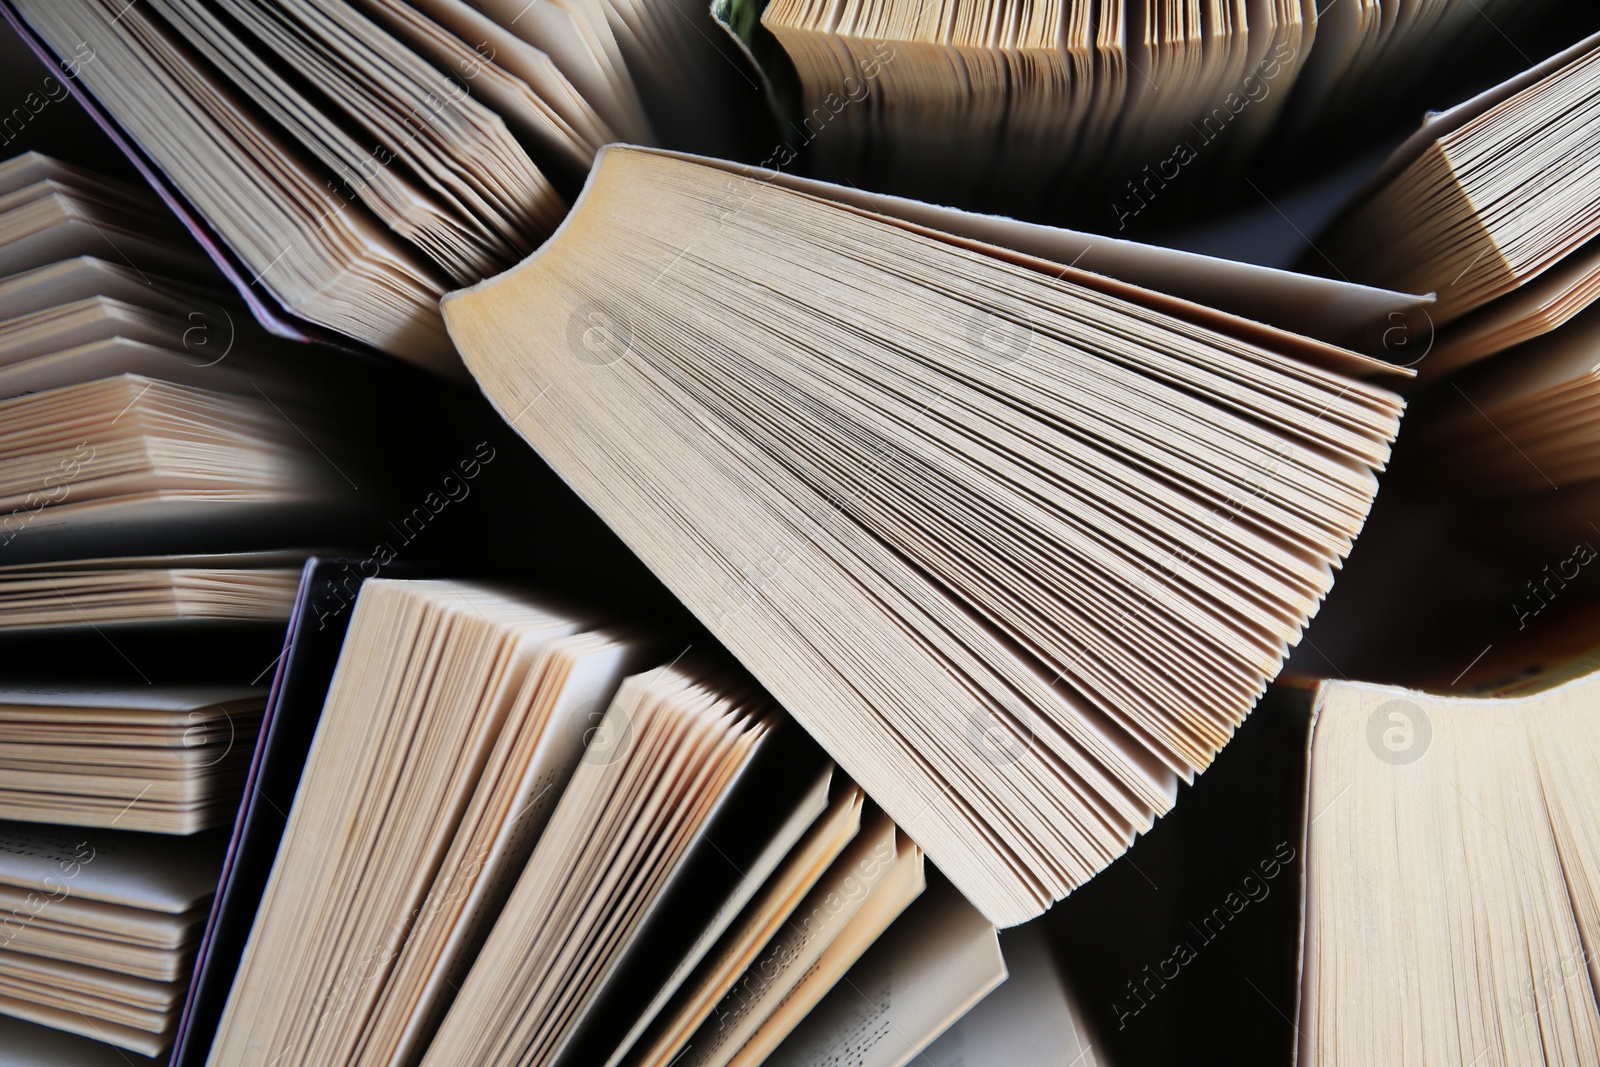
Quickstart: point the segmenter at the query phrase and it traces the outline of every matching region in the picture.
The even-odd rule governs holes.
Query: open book
[[[1176,142],[1188,152],[1176,164],[1246,152],[1270,129],[1312,47],[1318,20],[1314,5],[1298,0],[1243,4],[1160,4],[1102,0],[1071,0],[1055,5],[980,4],[961,11],[908,2],[879,5],[819,0],[776,0],[751,6],[759,15],[760,31],[776,37],[802,87],[794,124],[825,176],[854,176],[876,188],[963,204],[982,196],[994,204],[1058,214],[1073,201],[1060,196],[1064,187],[1111,189],[1124,174],[1132,191],[1142,164],[1171,157]],[[1206,147],[1224,134],[1225,149]]]
[[[1437,376],[1558,327],[1600,295],[1600,210],[1600,178],[1589,164],[1600,138],[1600,41],[1600,34],[1578,43],[1521,74],[1429,120],[1390,159],[1366,189],[1317,241],[1317,250],[1342,276],[1416,293],[1438,294],[1430,315],[1439,332],[1418,371]]]
[[[431,0],[413,5],[383,0],[284,5],[234,0],[220,6],[175,0],[123,9],[113,0],[8,0],[2,7],[42,55],[72,56],[82,41],[103,42],[69,86],[201,241],[263,324],[283,335],[363,342],[450,376],[461,372],[438,320],[438,298],[449,289],[494,273],[538,245],[557,224],[600,146],[612,142],[676,144],[792,171],[797,159],[790,135],[853,158],[865,137],[905,143],[905,151],[866,151],[867,163],[891,162],[915,183],[937,171],[951,190],[997,159],[996,193],[1015,181],[1050,187],[1075,161],[1105,158],[1081,145],[1171,148],[1174,125],[1200,149],[1225,133],[1242,150],[1267,131],[1311,45],[1316,14],[1305,0],[1163,9],[1118,2],[1033,11],[1011,29],[901,24],[834,26],[822,9],[718,3],[719,16],[737,29],[781,30],[812,77],[807,113],[780,134],[747,113],[761,74],[746,68],[745,41],[725,37],[698,0]],[[1117,268],[1129,255],[1155,265],[1165,292],[1181,274],[1213,295],[1182,294],[1229,309],[1279,290],[1284,279],[1220,260],[1202,260],[1212,276],[1195,279],[1195,257],[1079,235],[1086,267],[1140,283]],[[1353,333],[1375,320],[1357,287],[1327,284],[1315,300]],[[1002,155],[970,149],[993,141],[997,118],[1005,116]],[[1018,82],[1001,76],[1012,64],[1055,80]],[[919,166],[930,138],[947,148],[936,167]],[[770,35],[757,51],[787,63]],[[952,77],[956,55],[975,65],[967,76]],[[1027,205],[1008,197],[996,206],[1015,215]],[[1315,334],[1304,304],[1294,328]],[[848,37],[848,54],[826,51]],[[881,189],[882,170],[862,182]]]
[[[1327,1065],[1401,1061],[1579,1064],[1592,1062],[1600,1037],[1594,947],[1600,932],[1600,848],[1594,781],[1600,766],[1596,713],[1600,682],[1592,655],[1535,679],[1517,682],[1511,694],[1448,698],[1395,687],[1338,681],[1322,682],[1313,697],[1306,855],[1305,944],[1299,1063]]]
[[[624,675],[649,655],[653,642],[487,588],[445,581],[408,583],[377,579],[363,586],[279,853],[212,1051],[212,1063],[233,1062],[250,1044],[266,1041],[277,1056],[299,1048],[318,1062],[341,1062],[359,1054],[374,1063],[410,1058],[440,1000],[452,992],[585,749],[582,743]],[[346,892],[354,881],[369,886],[356,902]]]
[[[1335,346],[931,226],[954,213],[908,221],[823,198],[828,188],[637,148],[605,149],[585,193],[555,239],[514,271],[445,299],[445,317],[465,359],[498,409],[927,852],[989,919],[1006,926],[1032,917],[1119,855],[1170,804],[1175,780],[1202,771],[1276,671],[1361,526],[1401,413],[1391,366]],[[1042,245],[1051,232],[1021,228],[1019,243]]]
[[[127,8],[94,0],[41,3],[24,0],[14,5],[32,30],[57,49],[94,39],[96,60],[78,73],[82,84],[131,142],[130,147],[204,219],[218,256],[267,321],[288,334],[305,322],[446,373],[460,373],[439,320],[438,299],[449,286],[474,280],[516,262],[554,229],[566,206],[557,185],[572,188],[601,144],[620,138],[647,139],[649,127],[605,21],[585,5],[536,0],[494,22],[461,0],[433,0],[415,7],[391,0],[315,4],[230,0],[220,5],[173,0]]]
[[[1223,1040],[1235,1032],[1252,1062],[1296,1062],[1303,1067],[1404,1062],[1585,1064],[1592,1063],[1600,1026],[1592,946],[1600,911],[1594,779],[1600,760],[1594,719],[1600,682],[1591,629],[1589,646],[1574,658],[1496,647],[1449,693],[1355,681],[1288,678],[1274,689],[1217,766],[1181,800],[1171,836],[1165,824],[1127,858],[1049,916],[1075,977],[1086,979],[1102,1044],[1125,1062],[1163,1062],[1201,1041]]]
[[[608,1064],[754,1064],[783,1051],[796,1027],[827,1005],[831,990],[866,966],[930,984],[907,997],[905,1026],[922,1048],[1004,977],[991,925],[947,885],[913,908],[927,884],[923,852],[744,677],[692,652],[624,680],[625,674],[666,658],[667,645],[504,590],[464,582],[372,580],[362,590],[275,863],[208,1060],[219,1065],[253,1054],[321,1064],[505,1063]]]

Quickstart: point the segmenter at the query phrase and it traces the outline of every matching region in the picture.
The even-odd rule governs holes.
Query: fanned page
[[[1202,771],[1252,705],[1317,606],[1366,515],[1402,406],[1388,390],[1294,358],[1308,343],[1273,330],[1248,341],[1200,325],[1207,312],[1176,300],[1135,303],[1060,265],[1016,261],[714,168],[640,149],[608,148],[563,230],[520,268],[445,300],[446,321],[467,363],[498,408],[997,925],[1023,922],[1111,861],[1172,802],[1175,779]]]
[[[35,152],[26,152],[0,164],[0,236],[6,245],[0,267],[7,276],[76,254],[110,253],[109,234],[115,234],[118,246],[147,267],[184,276],[202,275],[207,269],[172,220],[161,211],[160,204],[148,191],[116,181]]]
[[[1269,3],[1158,3],[1141,0],[1065,0],[1051,4],[995,3],[979,10],[905,2],[872,4],[838,0],[776,0],[758,9],[760,26],[777,38],[800,82],[799,120],[825,174],[872,176],[876,187],[946,199],[988,194],[999,202],[1022,200],[1032,211],[1058,214],[1075,200],[1059,196],[1063,188],[1113,185],[1105,176],[1130,173],[1155,152],[1170,153],[1175,141],[1204,146],[1237,126],[1240,132],[1206,156],[1239,159],[1266,132],[1296,80],[1315,28],[1316,12],[1305,0]],[[871,106],[841,107],[843,96],[856,104],[871,97]]]
[[[102,298],[179,315],[193,309],[194,302],[202,299],[219,300],[221,291],[148,273],[141,275],[136,269],[89,255],[78,255],[44,264],[39,267],[6,276],[0,283],[0,320],[9,322],[49,308],[85,299]],[[102,253],[115,255],[108,247]]]
[[[581,710],[587,702],[608,700],[617,671],[578,662],[616,642],[590,636],[581,619],[494,587],[452,582],[403,582],[378,579],[364,583],[275,865],[208,1062],[239,1063],[259,1051],[321,1063],[390,1062],[416,1013],[427,1015],[436,967],[449,974],[509,863],[513,873],[548,809],[545,791],[558,791],[581,750]],[[574,683],[576,702],[559,700],[568,682]],[[552,730],[544,760],[537,760],[539,742]]]
[[[484,0],[471,4],[464,0],[420,0],[416,8],[450,31],[480,57],[488,55],[509,74],[521,79],[578,130],[593,126],[601,139],[590,144],[586,165],[601,144],[619,140],[648,143],[652,141],[643,106],[624,68],[608,66],[604,44],[594,36],[595,28],[575,17],[571,10],[550,0],[534,0],[525,3]],[[597,20],[597,25],[609,35],[609,28]]]
[[[653,1004],[616,1047],[605,1066],[614,1067],[625,1060],[632,1067],[665,1067],[681,1054],[687,1041],[736,983],[744,980],[756,958],[795,912],[860,831],[864,796],[854,784],[840,783],[828,808],[765,886],[666,1004]]]
[[[96,40],[96,61],[80,68],[82,83],[215,229],[257,284],[295,315],[429,367],[450,373],[453,362],[434,310],[444,286],[438,271],[368,214],[327,188],[327,178],[278,130],[246,116],[232,88],[210,68],[197,62],[150,9],[90,0],[18,1],[16,8],[36,31],[66,56],[79,41]]]
[[[724,1067],[760,1063],[827,992],[868,945],[872,943],[925,887],[923,854],[882,813],[877,811],[796,909],[796,913],[767,944],[688,1041],[673,1063],[688,1067]]]
[[[1312,747],[1305,913],[1306,927],[1299,1061],[1305,1067],[1363,1064],[1494,1063],[1585,1065],[1596,1063],[1600,1026],[1594,946],[1600,942],[1600,810],[1593,790],[1600,763],[1595,709],[1600,698],[1600,677],[1592,673],[1548,690],[1516,698],[1453,698],[1364,683],[1324,682],[1318,694]]]
[[[1165,311],[1180,306],[1184,315],[1205,316],[1208,325],[1252,339],[1270,336],[1272,344],[1293,343],[1296,333],[1308,359],[1315,354],[1336,368],[1364,377],[1405,377],[1414,372],[1334,347],[1361,344],[1362,351],[1397,322],[1421,323],[1430,298],[1090,233],[970,212],[795,175],[768,167],[754,167],[682,153],[665,154],[721,169],[744,181],[755,180],[856,208],[864,213],[926,228],[934,236],[963,239],[977,248],[1073,266],[1062,275]],[[1305,340],[1328,342],[1320,347]]]
[[[1009,958],[1003,958],[994,927],[946,882],[931,887],[849,971],[843,979],[764,1062],[771,1067],[809,1067],[816,1064],[848,1063],[864,1067],[900,1067],[919,1058],[932,1041],[1008,979]],[[1012,1057],[996,1055],[999,1049],[970,1049],[974,1063],[1018,1063]]]
[[[719,838],[727,818],[763,821],[786,812],[763,812],[756,798],[771,765],[753,774],[753,761],[773,751],[769,744],[778,722],[767,698],[745,683],[727,683],[696,663],[660,669],[625,681],[598,728],[609,758],[580,765],[421,1063],[427,1066],[462,1063],[501,1065],[558,1063],[594,998],[623,967],[670,970],[678,960],[651,952],[629,953],[630,947],[646,944],[653,905],[671,895],[674,874],[694,866],[695,843]],[[714,906],[713,894],[698,892],[690,879],[690,911]],[[731,793],[742,779],[758,792],[735,799]],[[682,927],[697,925],[691,917],[682,916]]]
[[[1544,285],[1544,301],[1560,301],[1565,294],[1600,284],[1592,272],[1547,280],[1543,277],[1570,256],[1594,257],[1583,247],[1600,236],[1600,175],[1592,164],[1600,134],[1600,39],[1591,38],[1538,78],[1524,84],[1489,107],[1459,123],[1445,122],[1427,147],[1407,143],[1384,180],[1340,216],[1318,240],[1318,251],[1344,274],[1373,284],[1439,294],[1433,317],[1440,326],[1526,285]]]
[[[260,386],[281,400],[317,403],[326,391],[308,381],[306,354],[315,362],[318,354],[290,352],[255,329],[243,308],[216,289],[80,254],[6,276],[0,283],[0,399],[126,373],[253,397]],[[118,252],[107,244],[101,251],[115,258]]]
[[[17,11],[54,48],[97,39],[96,69],[81,82],[216,235],[254,288],[298,318],[450,375],[460,372],[440,327],[437,302],[446,284],[467,284],[516,262],[554,229],[566,206],[542,167],[553,167],[565,184],[576,185],[597,147],[615,136],[548,56],[505,33],[506,67],[493,61],[500,49],[481,37],[481,51],[410,6],[381,1],[263,4],[248,0],[211,4],[166,0],[129,10],[100,0],[39,4],[21,0]]]

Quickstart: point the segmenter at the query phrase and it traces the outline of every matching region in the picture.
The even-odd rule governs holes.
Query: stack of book
[[[46,645],[91,632],[119,655],[118,634],[158,627],[174,641],[199,632],[280,625],[288,618],[305,553],[294,536],[342,508],[325,457],[294,419],[320,430],[304,406],[309,394],[264,365],[260,344],[246,329],[221,337],[228,316],[248,317],[223,294],[207,263],[153,195],[31,152],[0,166],[0,258],[5,319],[0,363],[5,561],[0,566],[0,640],[12,641],[11,683],[1,697],[5,748],[0,814],[6,822],[3,881],[10,917],[1,957],[6,1013],[149,1056],[163,1052],[173,1037],[226,842],[209,829],[233,822],[266,695],[260,687],[116,683],[77,663],[68,673],[27,662],[14,641],[27,635]],[[274,550],[226,551],[245,529],[282,538]],[[218,551],[150,555],[163,542]],[[133,256],[152,271],[113,265],[103,257]]]
[[[0,732],[5,735],[0,807],[16,857],[94,865],[94,878],[27,869],[5,872],[13,905],[1,956],[6,1013],[144,1055],[162,1055],[172,1046],[229,843],[253,767],[284,625],[296,612],[307,559],[340,543],[373,543],[381,531],[384,564],[426,530],[443,508],[466,500],[496,446],[485,439],[440,475],[424,471],[431,492],[417,496],[406,463],[437,448],[438,431],[405,426],[384,405],[429,397],[439,421],[451,420],[450,398],[338,353],[287,346],[263,332],[160,202],[149,191],[29,152],[0,165],[0,337],[1,503],[0,638],[8,674],[0,699]],[[375,409],[348,415],[343,398],[363,387]],[[343,608],[331,603],[312,619],[323,625]],[[395,447],[401,434],[423,445]]]
[[[826,6],[797,1],[7,0],[0,10],[131,163],[134,183],[28,151],[0,165],[0,896],[0,1035],[25,1063],[622,1067],[1159,1063],[1229,1040],[1248,1062],[1593,1062],[1600,1024],[1589,950],[1600,932],[1594,697],[1600,598],[1580,592],[1600,519],[1600,370],[1590,349],[1600,226],[1600,46],[1548,5],[1353,0],[1319,11],[1312,3]],[[1305,145],[1354,158],[1381,147],[1392,113],[1364,140],[1350,117],[1445,88],[1462,93],[1312,224],[1299,272],[1055,227],[1109,201],[1097,228],[1116,231],[1198,158],[1185,203],[1233,201]],[[1479,631],[1494,583],[1578,537],[1514,605],[1516,635]],[[1479,60],[1524,26],[1568,38],[1550,59]],[[1425,595],[1427,553],[1475,567],[1450,597]]]
[[[5,944],[0,953],[0,1002],[9,1016],[97,1040],[141,1055],[154,1055],[166,1049],[187,989],[194,950],[215,885],[221,859],[215,834],[195,840],[113,830],[87,830],[7,822],[0,825],[0,892],[10,911]]]

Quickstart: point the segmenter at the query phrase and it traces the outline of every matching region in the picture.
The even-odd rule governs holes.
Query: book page
[[[1097,1067],[1100,1063],[1077,1002],[1053,958],[1044,927],[1038,922],[1001,933],[1000,946],[1010,977],[945,1031],[921,1056],[917,1063],[934,1067],[978,1067],[1002,1063],[1010,1067]]]
[[[6,1050],[6,1059],[10,1067],[127,1067],[147,1062],[142,1056],[122,1052],[111,1045],[19,1019],[0,1015],[0,1046]]]
[[[186,912],[214,892],[227,832],[220,830],[186,838],[130,833],[115,830],[49,826],[28,823],[0,822],[0,882],[57,897],[73,896],[172,914]]]
[[[854,1067],[903,1067],[1008,977],[995,928],[949,884],[939,884],[908,909],[765,1061],[769,1067],[810,1067],[817,1064],[850,1064]],[[1018,1059],[981,1027],[976,1032],[985,1043],[972,1059],[950,1058],[935,1061],[943,1066],[1004,1064],[1008,1067],[1056,1067],[1071,1060],[1058,1058],[1065,1046],[1057,1044],[1050,1059]],[[1022,1010],[1048,1009],[1048,999],[1036,996]],[[1030,956],[1029,983],[1037,984],[1037,962]],[[1042,1029],[1040,1021],[1028,1020],[1029,1028]],[[1024,1039],[1017,1048],[1029,1048]]]

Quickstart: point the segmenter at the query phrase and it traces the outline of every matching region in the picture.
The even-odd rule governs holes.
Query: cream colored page
[[[1007,1013],[992,1013],[988,1020],[973,1019],[1006,987],[1009,957],[1003,958],[995,928],[952,887],[944,883],[910,907],[764,1062],[771,1067],[805,1067],[825,1063],[847,1063],[859,1067],[901,1067],[915,1059],[920,1065],[930,1059],[941,1067],[1059,1067],[1072,1059],[1055,1058],[1070,1050],[1070,1028],[1056,1018],[1063,1009],[1049,995],[1059,990],[1059,980],[1050,988],[1051,971],[1034,927],[1019,929],[1018,954],[1026,959],[1025,984],[1018,987],[1030,996]],[[969,1026],[964,1044],[946,1044],[946,1048],[970,1048],[969,1059],[940,1057],[939,1046],[955,1036],[946,1032],[952,1026]]]
[[[1396,688],[1353,683],[1325,684],[1312,749],[1304,995],[1316,998],[1302,1008],[1300,1061],[1305,1067],[1383,1063],[1404,1067],[1444,1062],[1600,1064],[1600,1023],[1562,857],[1529,725],[1549,694],[1514,700],[1447,700]],[[1590,705],[1600,696],[1600,682],[1577,681]]]
[[[827,869],[860,830],[864,794],[852,784],[844,788],[805,839],[763,889],[763,896],[752,904],[736,926],[729,930],[667,1010],[665,1025],[645,1049],[627,1061],[635,1067],[664,1067],[740,976]],[[608,1061],[607,1067],[620,1063],[652,1020],[647,1013]]]
[[[691,1039],[688,1049],[674,1067],[711,1067],[728,1062],[772,1014],[870,898],[872,891],[892,874],[896,859],[896,827],[885,815],[877,815],[806,898],[780,934],[772,940]]]
[[[893,868],[869,893],[868,898],[739,1051],[728,1061],[729,1067],[758,1067],[816,1005],[831,991],[863,954],[926,888],[923,853],[917,846],[902,835]]]

